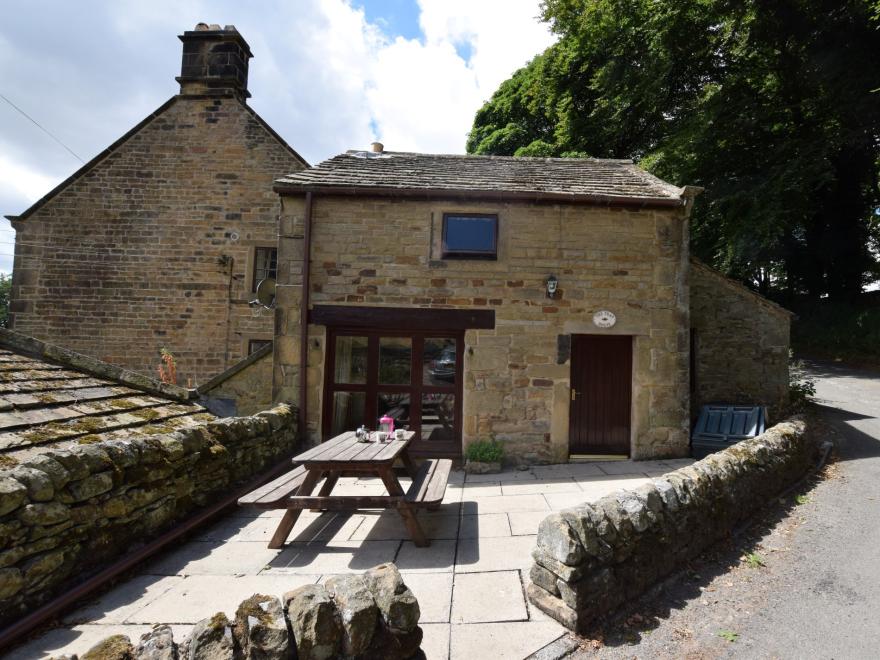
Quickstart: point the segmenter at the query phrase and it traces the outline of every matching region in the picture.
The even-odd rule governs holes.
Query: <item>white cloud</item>
[[[251,45],[255,57],[250,66],[251,105],[304,157],[314,163],[350,148],[365,148],[374,138],[383,141],[388,149],[461,153],[475,113],[503,80],[554,40],[545,25],[537,22],[539,0],[418,0],[421,39],[388,36],[346,0],[311,0],[246,3],[230,0],[179,3],[175,0],[59,3],[36,0],[9,0],[0,29],[0,90],[85,159],[94,156],[175,93],[181,46],[176,35],[202,21],[236,25]],[[81,165],[29,122],[0,101],[0,214],[18,214]],[[0,270],[8,269],[0,257]]]

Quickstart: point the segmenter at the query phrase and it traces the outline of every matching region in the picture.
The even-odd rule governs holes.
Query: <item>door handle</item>
[[[577,391],[573,388],[571,389],[571,393],[570,395],[571,401],[576,401],[577,397]]]

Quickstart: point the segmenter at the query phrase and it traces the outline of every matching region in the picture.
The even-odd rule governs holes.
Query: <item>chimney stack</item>
[[[380,154],[384,152],[384,147],[383,143],[379,142],[372,142],[371,144],[371,148],[373,153],[380,153]]]
[[[252,55],[248,44],[233,25],[228,25],[222,28],[216,24],[198,23],[194,29],[178,36],[183,43],[181,75],[175,79],[180,83],[180,95],[200,95],[235,96],[243,100],[251,96],[247,90],[248,62]]]

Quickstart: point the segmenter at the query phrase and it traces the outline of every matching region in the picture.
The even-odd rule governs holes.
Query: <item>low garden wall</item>
[[[81,656],[81,660],[105,660],[112,659],[151,660],[178,658],[190,660],[285,660],[295,657],[299,660],[323,660],[335,658],[380,658],[384,660],[402,660],[415,656],[419,651],[423,633],[418,625],[420,610],[417,600],[404,583],[395,565],[388,563],[369,569],[362,575],[353,574],[329,578],[324,585],[309,584],[284,594],[283,598],[256,594],[241,603],[231,621],[222,611],[196,624],[188,636],[178,646],[169,625],[157,625],[136,644],[123,634],[108,637]]]
[[[528,592],[529,601],[573,631],[582,631],[594,618],[643,593],[656,582],[727,534],[739,523],[804,474],[816,459],[816,444],[807,436],[805,421],[795,418],[774,426],[759,437],[745,441],[684,468],[671,472],[631,492],[621,491],[602,498],[596,502],[561,511],[545,518],[540,524]]]
[[[294,451],[297,443],[297,410],[282,404],[251,417],[220,419],[167,434],[82,445],[63,450],[50,450],[11,469],[0,470],[0,624],[5,624],[125,553],[200,507],[213,504],[238,484],[247,481]]]

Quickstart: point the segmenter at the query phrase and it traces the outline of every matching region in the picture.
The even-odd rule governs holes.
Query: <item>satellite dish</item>
[[[256,291],[256,302],[257,302],[264,307],[269,308],[273,308],[275,303],[276,283],[274,278],[266,278],[259,282]]]

